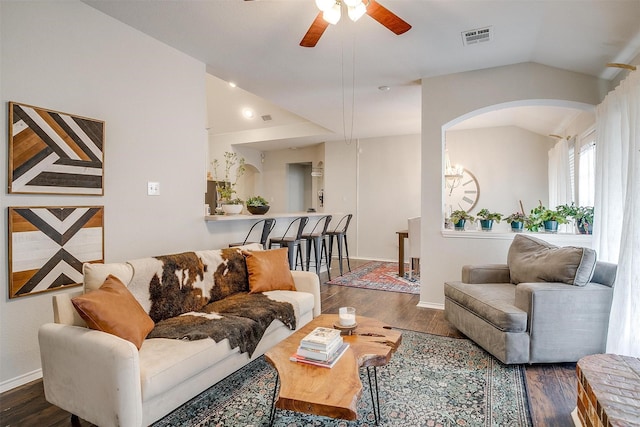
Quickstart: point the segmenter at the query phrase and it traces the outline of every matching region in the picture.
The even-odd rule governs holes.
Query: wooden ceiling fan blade
[[[374,0],[371,0],[367,8],[367,14],[384,26],[396,34],[399,35],[404,33],[411,29],[411,25]]]
[[[300,46],[307,47],[314,47],[317,43],[329,24],[328,22],[323,19],[323,12],[320,12],[315,19],[309,28],[307,32],[300,43]]]

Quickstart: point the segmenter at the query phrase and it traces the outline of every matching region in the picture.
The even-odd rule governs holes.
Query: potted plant
[[[541,204],[537,207],[532,209],[529,215],[525,221],[525,227],[530,231],[540,231],[542,228],[545,232],[552,233],[557,233],[558,225],[567,223],[567,219],[568,217],[566,209],[566,205],[561,205],[554,209],[547,208]]]
[[[574,220],[576,221],[576,225],[580,234],[592,234],[593,230],[594,212],[594,206],[582,206],[577,208],[576,212],[573,216]]]
[[[506,222],[511,225],[511,230],[515,232],[522,232],[524,227],[525,222],[527,218],[524,213],[518,211],[518,212],[513,213],[505,218]]]
[[[565,209],[562,207],[555,209],[550,209],[541,205],[533,210],[532,211],[532,215],[534,210],[536,211],[536,217],[539,228],[540,222],[544,228],[544,231],[550,233],[557,233],[558,225],[567,223],[567,215]]]
[[[238,214],[242,212],[244,201],[239,198],[233,198],[225,201],[221,206],[224,213],[228,215],[233,215]]]
[[[494,222],[499,223],[504,215],[496,212],[490,212],[488,209],[484,208],[477,213],[477,218],[481,225],[481,229],[484,231],[491,231]]]
[[[460,231],[464,231],[464,228],[467,220],[471,222],[475,221],[475,218],[467,212],[463,210],[456,210],[451,213],[450,220],[454,225],[454,229]]]
[[[246,206],[248,211],[252,214],[257,215],[263,215],[268,211],[270,207],[266,199],[260,196],[253,196],[248,198],[246,202]]]
[[[579,234],[592,234],[594,215],[594,208],[591,206],[576,206],[572,201],[571,205],[559,205],[556,209],[564,214],[566,217],[574,220]]]
[[[529,231],[533,232],[537,232],[544,227],[541,217],[542,212],[546,209],[541,203],[539,206],[532,208],[528,216],[526,217],[524,227]]]
[[[237,193],[235,187],[239,178],[245,173],[245,159],[232,152],[224,152],[224,175],[219,174],[218,169],[220,162],[217,158],[212,161],[213,167],[214,178],[217,183],[217,190],[220,197],[220,204],[223,211],[228,214],[239,214],[242,210],[243,201],[239,198],[233,196]]]

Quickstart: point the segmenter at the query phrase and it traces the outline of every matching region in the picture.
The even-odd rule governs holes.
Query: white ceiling
[[[378,0],[414,27],[398,37],[367,15],[354,24],[344,17],[337,26],[329,26],[315,48],[303,48],[298,45],[317,13],[314,0],[210,0],[206,1],[184,0],[147,1],[131,0],[84,0],[87,4],[204,62],[209,73],[218,78],[208,78],[210,134],[217,140],[248,144],[264,150],[349,138],[359,138],[420,133],[421,78],[525,62],[533,62],[612,80],[620,70],[606,67],[607,62],[629,63],[640,51],[640,0],[466,0]],[[487,114],[486,119],[499,125],[516,125],[545,135],[556,132],[575,110],[528,108]],[[493,38],[490,42],[463,47],[462,31],[492,26]],[[258,117],[251,120],[240,119],[244,105],[254,107]],[[487,122],[473,122],[462,126],[485,127]],[[233,89],[226,86],[225,81],[235,81],[239,87]],[[264,122],[260,115],[272,115],[272,121]],[[390,86],[388,91],[378,90],[379,86]]]

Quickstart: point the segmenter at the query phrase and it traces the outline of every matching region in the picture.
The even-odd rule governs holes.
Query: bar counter
[[[265,218],[294,218],[302,216],[313,217],[318,217],[330,214],[325,212],[306,212],[284,213],[271,213],[269,212],[263,215],[242,214],[230,215],[205,215],[205,221],[232,221],[255,220],[259,220]],[[340,214],[332,214],[335,218],[340,216]]]

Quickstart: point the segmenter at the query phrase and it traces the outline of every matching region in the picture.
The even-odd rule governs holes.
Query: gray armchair
[[[462,270],[462,281],[445,283],[445,318],[455,327],[505,364],[533,363],[575,362],[585,355],[605,352],[608,324],[617,265],[595,261],[595,252],[585,248],[560,248],[531,237],[518,235],[509,251],[508,263],[503,265],[464,266]]]

